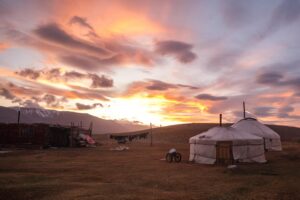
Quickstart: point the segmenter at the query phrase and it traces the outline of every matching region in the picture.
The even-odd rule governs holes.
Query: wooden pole
[[[245,104],[244,100],[243,102],[243,116],[244,120],[246,117]]]
[[[150,137],[151,141],[150,142],[150,146],[154,145],[153,144],[153,140],[152,131],[152,123],[150,123]]]
[[[20,121],[20,110],[18,110],[18,115],[17,122],[19,125]]]
[[[93,123],[92,121],[90,124],[89,131],[90,129],[90,136],[92,136]]]
[[[18,112],[18,117],[17,121],[18,123],[18,136],[20,136],[20,106]]]
[[[220,125],[219,123],[220,127],[222,127],[222,114],[220,114],[219,117],[220,123],[219,121]]]

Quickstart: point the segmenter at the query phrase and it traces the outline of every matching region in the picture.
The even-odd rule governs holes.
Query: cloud
[[[22,101],[18,104],[20,104],[20,106],[31,108],[42,108],[39,104],[38,102],[31,100],[27,99],[27,100]]]
[[[284,85],[287,85],[292,86],[298,89],[300,89],[300,77],[295,77],[297,78],[292,78],[283,82]]]
[[[99,106],[99,107],[103,107],[104,106],[100,103],[95,103],[91,105],[82,104],[80,103],[76,103],[76,108],[79,110],[88,110],[93,109]]]
[[[15,97],[10,91],[5,88],[0,88],[0,96],[2,96],[9,100],[11,100],[15,99]]]
[[[98,91],[83,91],[85,90],[80,91],[74,90],[69,91],[67,90],[62,90],[50,88],[48,87],[46,91],[49,93],[67,98],[68,99],[82,99],[95,100],[108,101],[110,100]]]
[[[16,85],[10,82],[11,83],[7,83],[9,84],[2,86],[8,89],[12,94],[18,97],[22,97],[31,96],[41,95],[43,92],[44,91],[40,91],[40,90],[29,87],[25,87]]]
[[[258,75],[256,79],[257,83],[269,85],[274,86],[288,86],[292,87],[296,89],[300,89],[300,77],[288,77],[288,78],[283,75],[283,73],[275,72],[265,72],[259,75]]]
[[[293,112],[295,109],[291,106],[287,105],[289,106],[284,106],[279,108],[278,111],[278,117],[283,118],[285,118],[290,116],[289,113]]]
[[[47,105],[47,106],[56,108],[61,107],[62,107],[61,104],[64,103],[68,102],[68,100],[64,97],[59,98],[53,95],[49,94],[45,94],[41,99],[38,99],[38,101],[41,101],[46,103]]]
[[[246,3],[249,3],[249,1],[237,0],[229,0],[225,2],[222,1],[221,4],[221,10],[223,15],[223,19],[228,27],[233,28],[238,28],[247,25],[249,20],[249,6],[247,7]]]
[[[9,45],[6,43],[0,42],[0,52],[5,50],[9,48]]]
[[[281,4],[275,9],[272,15],[271,20],[269,26],[270,29],[274,30],[278,29],[283,26],[286,26],[298,20],[300,16],[300,4],[299,0],[283,0]]]
[[[278,118],[283,118],[288,119],[286,118],[292,119],[296,119],[296,120],[300,119],[300,115],[296,115],[290,114],[295,111],[295,108],[289,105],[281,107],[278,110]]]
[[[83,27],[87,28],[94,33],[94,30],[92,26],[88,23],[86,18],[81,17],[77,16],[74,16],[69,20],[69,24],[77,24]]]
[[[61,89],[47,85],[42,84],[38,82],[30,82],[28,86],[24,87],[12,83],[2,84],[0,86],[0,95],[10,100],[14,103],[19,103],[21,106],[27,100],[42,105],[53,108],[63,108],[66,102],[71,99],[95,100],[102,101],[110,101],[107,97],[103,95],[101,91],[96,90],[92,90],[81,88],[74,90],[69,90]],[[25,83],[22,81],[22,86]]]
[[[267,117],[274,116],[274,112],[275,108],[267,106],[260,106],[262,107],[258,107],[254,108],[254,114],[261,117]]]
[[[196,90],[200,88],[198,87],[197,87],[189,85],[181,84],[177,84],[177,86],[185,88],[188,88],[192,90]]]
[[[213,69],[220,67],[232,67],[232,65],[235,65],[237,61],[241,56],[244,53],[243,50],[223,50],[219,52],[217,52],[210,57],[207,66]]]
[[[120,55],[116,55],[109,58],[104,58],[102,59],[95,56],[78,54],[74,55],[75,54],[60,54],[59,56],[58,54],[58,59],[62,62],[71,66],[76,67],[82,70],[93,70],[95,71],[101,68],[102,69],[109,71],[108,70],[107,66],[110,66],[114,64],[119,64],[123,61],[121,56]]]
[[[276,72],[267,72],[260,74],[256,79],[257,82],[261,84],[266,84],[275,85],[279,84],[284,76],[283,77],[282,73]]]
[[[65,71],[64,74],[60,68],[45,69],[37,70],[26,68],[25,69],[15,72],[17,74],[23,77],[26,77],[35,80],[40,79],[44,79],[52,81],[59,81],[64,83],[68,83],[69,80],[79,79],[82,80],[88,80],[92,83],[90,83],[90,88],[104,88],[113,87],[113,79],[109,78],[104,75],[98,76],[100,75],[88,73],[83,73],[75,71]]]
[[[162,108],[162,115],[163,119],[175,121],[180,121],[188,123],[195,122],[203,121],[205,120],[200,118],[203,117],[204,113],[201,110],[197,104],[194,104],[190,102],[174,102],[168,104],[163,107]]]
[[[24,69],[20,71],[19,71],[15,73],[21,76],[26,77],[27,77],[34,80],[38,78],[40,75],[40,71],[33,70],[28,68]]]
[[[37,26],[32,32],[26,33],[19,31],[13,27],[6,27],[5,29],[6,35],[12,43],[19,44],[35,48],[44,53],[51,58],[56,60],[69,66],[78,68],[82,70],[87,70],[98,71],[99,69],[109,71],[117,67],[126,66],[129,64],[135,64],[144,67],[155,66],[160,60],[159,56],[164,55],[170,55],[175,57],[179,61],[183,63],[189,63],[196,59],[196,54],[192,50],[193,46],[187,43],[174,40],[164,41],[159,41],[154,44],[155,49],[154,50],[143,48],[143,45],[125,36],[112,35],[111,37],[100,37],[96,38],[82,39],[79,37],[79,33],[73,33],[62,28],[62,26],[56,23],[50,23]]]
[[[190,86],[191,85],[180,84],[168,83],[163,81],[157,80],[149,79],[145,81],[136,81],[130,84],[127,90],[126,94],[131,94],[138,93],[142,91],[146,91],[157,92],[165,91],[173,89],[173,90],[184,89],[186,88],[192,90],[198,89],[198,87]]]
[[[86,74],[81,73],[76,71],[69,71],[64,73],[64,77],[67,79],[82,79],[86,77]]]
[[[177,88],[177,86],[173,84],[171,84],[161,81],[156,80],[153,80],[149,81],[150,85],[146,86],[146,89],[151,90],[161,90],[159,91],[167,90],[173,88]]]
[[[155,52],[161,55],[168,55],[175,56],[175,58],[179,61],[183,63],[188,63],[194,61],[197,57],[197,55],[193,52],[191,51],[193,47],[193,45],[184,42],[172,40],[166,40],[164,41],[157,41],[155,44]]]
[[[58,98],[54,95],[46,94],[43,96],[41,96],[41,93],[38,93],[37,90],[30,89],[23,87],[18,86],[12,83],[8,83],[10,84],[4,85],[0,88],[0,95],[9,100],[12,100],[13,103],[17,103],[22,106],[29,107],[40,107],[40,103],[45,103],[47,106],[55,108],[62,108],[61,103],[65,103],[68,100],[64,97]]]
[[[300,19],[300,4],[299,0],[282,0],[282,1],[274,10],[265,30],[258,36],[260,40],[265,38],[269,35],[272,34],[282,28],[288,26],[293,23]]]
[[[41,33],[43,37],[39,36],[39,39],[33,36],[19,31],[11,27],[7,27],[5,33],[7,37],[11,42],[16,44],[34,48],[40,51],[51,58],[53,58],[57,61],[82,70],[88,70],[97,71],[100,69],[104,70],[109,71],[109,67],[114,66],[112,65],[122,64],[123,60],[120,59],[119,52],[110,52],[109,55],[105,56],[92,50],[87,50],[86,45],[80,45],[81,43],[85,43],[96,48],[106,49],[101,45],[97,43],[83,40],[76,38],[80,42],[76,44],[74,48],[72,44],[73,39],[69,42],[60,42],[59,39],[55,39],[55,43]],[[37,35],[36,31],[41,29],[36,29],[33,31],[33,35]],[[65,37],[68,38],[69,34],[64,31],[67,36]],[[134,63],[133,59],[129,61]],[[66,43],[72,43],[70,44],[64,44]],[[132,55],[131,58],[134,58]]]
[[[91,87],[93,88],[108,87],[113,87],[113,80],[108,78],[103,75],[101,76],[96,75],[98,74],[89,74],[89,76],[92,80],[92,82]]]
[[[103,56],[106,57],[112,54],[111,53],[111,52],[106,49],[92,44],[88,42],[75,37],[69,34],[62,29],[58,24],[54,23],[49,23],[51,24],[47,24],[39,26],[38,28],[34,30],[34,33],[42,39],[60,46],[64,46],[70,48],[74,48],[79,50],[83,50],[83,49],[87,51],[95,54],[99,56]]]
[[[146,50],[141,48],[141,45],[130,41],[127,38],[114,36],[111,39],[99,38],[90,41],[84,40],[70,34],[64,30],[56,23],[49,23],[51,24],[41,25],[33,33],[43,40],[38,42],[36,41],[32,43],[38,48],[42,48],[46,51],[53,53],[57,56],[58,60],[66,64],[85,70],[89,69],[95,71],[100,68],[105,70],[109,70],[108,66],[113,67],[116,65],[120,65],[130,63],[140,64],[143,66],[152,66],[156,59],[154,54]],[[45,42],[46,40],[47,44],[43,44],[40,42]]]
[[[195,98],[201,100],[216,101],[221,101],[226,100],[229,98],[225,96],[215,96],[208,94],[200,94],[196,96],[195,97]]]

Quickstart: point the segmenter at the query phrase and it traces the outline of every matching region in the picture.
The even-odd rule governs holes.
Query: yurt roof
[[[206,141],[252,141],[261,141],[262,139],[261,137],[253,135],[244,131],[239,130],[232,127],[213,127],[207,131],[197,135],[190,138],[190,143],[192,143],[199,140]]]
[[[231,126],[239,130],[242,130],[247,132],[261,137],[270,138],[280,138],[280,136],[274,131],[270,128],[263,124],[257,120],[253,118],[244,118],[246,119],[242,119]]]

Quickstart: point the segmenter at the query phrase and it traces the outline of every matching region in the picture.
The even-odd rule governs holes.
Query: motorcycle
[[[172,152],[171,154],[170,152],[166,154],[166,161],[170,163],[174,161],[178,163],[181,162],[182,157],[180,153],[176,152]]]

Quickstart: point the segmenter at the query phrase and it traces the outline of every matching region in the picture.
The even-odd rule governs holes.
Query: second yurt
[[[245,118],[235,123],[232,127],[237,129],[240,131],[245,131],[253,135],[258,136],[264,138],[264,146],[265,150],[270,151],[280,151],[282,150],[281,141],[280,135],[278,134],[270,128],[258,121],[257,119],[253,118]]]
[[[266,162],[264,150],[264,142],[262,138],[234,128],[232,127],[224,127],[221,126],[212,128],[207,131],[192,137],[189,139],[190,147],[190,153],[189,160],[197,163],[210,164],[220,163],[221,164],[230,164],[242,162],[255,162],[262,163]]]

